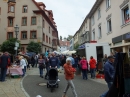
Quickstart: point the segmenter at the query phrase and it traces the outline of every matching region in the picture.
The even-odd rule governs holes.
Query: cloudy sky
[[[35,1],[42,2],[46,5],[46,9],[48,10],[52,10],[53,12],[55,21],[57,25],[58,33],[59,31],[59,36],[61,35],[63,38],[68,36],[69,35],[74,35],[77,30],[78,30],[82,23],[85,17],[88,13],[89,12],[93,5],[96,0],[37,0]]]

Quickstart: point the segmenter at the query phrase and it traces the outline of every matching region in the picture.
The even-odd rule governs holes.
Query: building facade
[[[60,44],[58,51],[61,52],[69,50],[70,44],[70,42],[66,40],[62,41],[63,40],[59,40],[59,46]]]
[[[130,26],[130,9],[129,11],[130,1],[128,0],[119,0],[118,2],[115,0],[97,0],[94,5],[89,14],[90,20],[91,18],[91,39],[101,43],[102,42],[107,42],[111,46],[112,52],[114,48],[119,47],[121,48],[123,52],[128,52],[128,54],[130,50],[129,49],[130,41],[129,43],[130,36],[129,38]]]
[[[86,30],[90,32],[89,39],[90,40],[89,42],[93,41],[97,41],[97,43],[107,43],[109,44],[111,48],[111,52],[113,52],[116,47],[117,47],[121,48],[123,52],[127,52],[129,55],[130,51],[130,28],[129,30],[130,26],[130,0],[96,0],[96,1],[92,8],[86,17],[86,19],[89,21],[88,26],[89,24],[89,29]],[[79,29],[79,39],[80,37],[82,34],[83,36],[83,32],[85,29],[85,24],[85,19]],[[82,40],[80,40],[80,44],[82,44]],[[80,32],[81,34],[80,36]]]
[[[54,13],[50,10],[46,10],[45,8],[46,8],[45,4],[41,2],[37,2],[34,0],[2,0],[0,4],[0,40],[0,44],[1,44],[6,40],[11,38],[15,38],[15,34],[14,27],[16,24],[20,27],[19,28],[18,40],[22,41],[21,42],[21,51],[26,52],[26,48],[29,42],[32,41],[40,43],[42,46],[42,52],[44,52],[48,50],[57,49],[58,41],[58,33],[56,25],[54,21],[53,14]]]
[[[70,41],[70,43],[69,50],[72,51],[74,50],[74,40],[73,37]]]
[[[79,46],[79,31],[78,31],[74,34],[73,38],[74,42],[74,49],[78,48],[76,47]]]

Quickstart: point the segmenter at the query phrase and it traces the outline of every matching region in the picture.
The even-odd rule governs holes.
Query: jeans
[[[24,70],[26,73],[26,66],[24,66]]]
[[[7,70],[7,68],[1,68],[1,72],[0,81],[5,81],[6,74]]]
[[[95,78],[95,69],[90,69],[91,74],[91,78]]]
[[[82,73],[83,79],[88,79],[87,76],[87,69],[82,69]]]
[[[25,75],[25,69],[22,69],[23,73],[22,77],[26,76]]]
[[[46,73],[45,78],[47,78],[48,77],[49,67],[46,67]]]
[[[112,86],[113,82],[107,82],[107,83],[109,90],[111,86]],[[107,91],[100,96],[101,97],[106,97],[107,93],[109,92]]]
[[[30,64],[27,64],[27,68],[31,69],[30,68]]]
[[[64,91],[65,96],[70,86],[72,90],[72,91],[74,95],[74,97],[77,97],[77,93],[76,93],[74,84],[73,84],[72,80],[67,80],[67,85]]]
[[[39,66],[39,70],[40,76],[43,76],[43,68],[40,68]]]

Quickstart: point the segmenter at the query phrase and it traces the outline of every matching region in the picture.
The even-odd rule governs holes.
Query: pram
[[[51,88],[51,91],[52,93],[54,88],[58,88],[59,86],[59,84],[57,80],[58,80],[58,73],[57,69],[53,68],[51,68],[48,73],[48,79],[47,84],[47,88]]]

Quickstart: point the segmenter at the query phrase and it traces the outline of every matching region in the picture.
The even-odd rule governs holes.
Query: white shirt
[[[20,62],[20,66],[23,70],[25,65],[26,67],[26,63],[24,59],[21,59]]]

